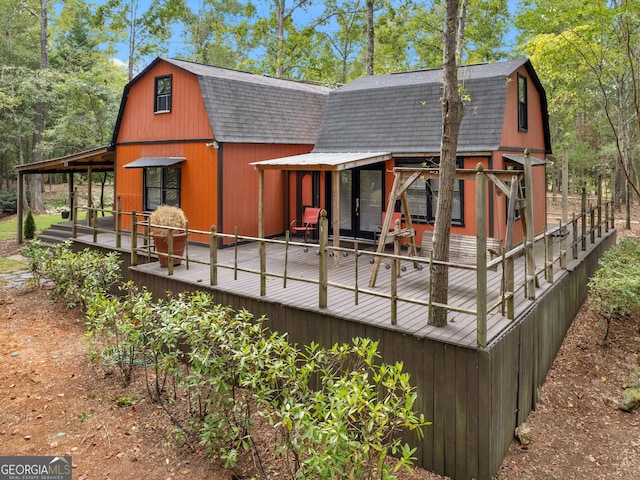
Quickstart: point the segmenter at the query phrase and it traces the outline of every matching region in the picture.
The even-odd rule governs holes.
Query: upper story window
[[[172,82],[172,75],[167,75],[165,76],[155,77],[155,94],[154,113],[166,112],[171,112]]]
[[[527,131],[528,127],[527,99],[527,78],[519,74],[518,77],[518,131]]]

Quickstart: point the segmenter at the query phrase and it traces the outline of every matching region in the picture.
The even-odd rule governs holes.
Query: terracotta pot
[[[164,255],[159,255],[158,259],[161,267],[167,267],[168,259],[165,255],[168,254],[168,235],[162,234],[153,234],[152,236],[154,240],[155,247],[157,252],[166,254]],[[186,233],[173,233],[173,256],[183,256],[185,248],[187,237]],[[181,258],[173,258],[173,265],[176,266],[181,264]]]

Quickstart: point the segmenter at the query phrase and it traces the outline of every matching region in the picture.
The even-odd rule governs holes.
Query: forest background
[[[441,67],[445,0],[110,0],[87,2],[80,0],[0,0],[0,193],[9,196],[15,187],[15,165],[59,157],[110,143],[124,85],[157,56],[163,55],[266,75],[337,86],[368,73],[367,51],[371,55],[374,74]],[[618,205],[630,203],[630,194],[636,193],[639,124],[640,1],[551,0],[467,0],[464,42],[458,56],[461,65],[523,57],[529,57],[547,92],[553,148],[558,161],[564,154],[569,158],[570,190],[592,189],[599,174],[610,180]],[[550,164],[550,187],[557,188],[561,161]],[[374,42],[368,44],[367,23],[373,26]],[[39,211],[38,195],[30,198],[30,208]]]

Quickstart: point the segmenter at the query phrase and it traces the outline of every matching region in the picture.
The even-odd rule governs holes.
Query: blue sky
[[[169,51],[168,56],[171,57],[175,56],[179,53],[184,51],[184,44],[179,27],[175,27],[173,35],[167,45]],[[255,0],[259,14],[264,16],[268,15],[273,0]],[[119,48],[117,55],[117,59],[124,64],[126,64],[128,53],[127,49],[128,47],[126,43],[122,43],[121,48]],[[300,11],[297,18],[300,23],[305,23],[305,16],[316,16],[321,7],[318,6],[313,8],[307,13]],[[185,0],[185,3],[193,10],[197,10],[202,3],[202,0]],[[509,12],[514,13],[519,3],[519,0],[508,0]],[[139,5],[140,11],[144,11],[151,2],[148,0],[139,0]],[[514,41],[515,37],[515,32],[514,32],[506,39],[508,43]],[[98,0],[99,3],[104,0]]]

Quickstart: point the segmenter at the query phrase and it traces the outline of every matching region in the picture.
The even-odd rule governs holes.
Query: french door
[[[348,170],[340,171],[340,193],[339,197],[340,207],[340,237],[347,237],[369,239],[374,239],[376,231],[379,231],[381,224],[381,217],[384,188],[383,179],[384,163]]]

